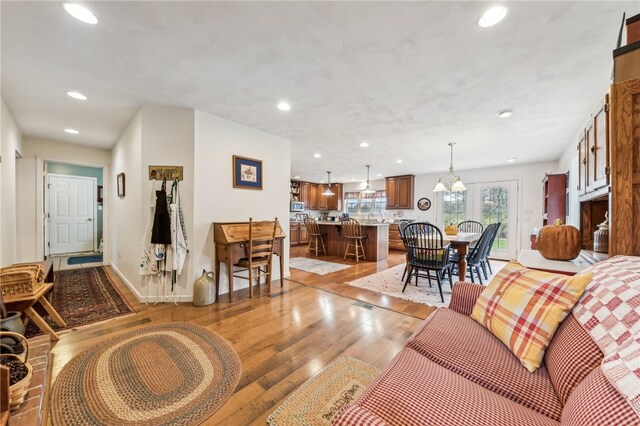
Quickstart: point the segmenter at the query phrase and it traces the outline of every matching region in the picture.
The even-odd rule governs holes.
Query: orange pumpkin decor
[[[543,257],[552,260],[571,260],[577,258],[580,254],[582,243],[582,236],[580,230],[573,226],[569,225],[562,225],[561,219],[557,219],[552,225],[548,225],[541,228],[537,236],[536,243],[536,247]]]

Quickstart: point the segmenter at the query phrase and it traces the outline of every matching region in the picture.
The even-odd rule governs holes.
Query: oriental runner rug
[[[298,257],[290,259],[290,267],[308,272],[314,273],[320,275],[324,275],[346,269],[354,265],[348,265],[309,258]]]
[[[135,329],[107,340],[81,353],[64,366],[54,384],[51,399],[51,417],[53,425],[193,425],[202,423],[223,405],[236,388],[241,374],[241,361],[230,343],[214,332],[197,325],[173,322],[153,325]]]
[[[371,365],[350,356],[344,355],[334,361],[300,387],[272,414],[267,419],[267,423],[272,426],[292,426],[331,425],[332,420],[344,407],[352,404],[354,400],[358,398],[371,381],[381,372]]]
[[[50,301],[52,305],[65,321],[67,325],[65,328],[58,326],[49,315],[42,316],[55,331],[70,329],[134,313],[136,312],[127,302],[110,278],[104,268],[98,267],[59,271],[55,272],[55,279]],[[30,337],[43,333],[34,323],[30,321],[25,336]]]

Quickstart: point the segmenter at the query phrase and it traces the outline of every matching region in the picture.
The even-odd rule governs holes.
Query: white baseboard
[[[138,290],[122,273],[113,263],[110,266],[127,286],[131,291],[140,303],[150,303],[163,302],[170,303],[175,301],[180,303],[181,302],[193,302],[193,295],[175,295],[175,296],[171,294],[162,296],[163,295],[150,295],[148,296],[140,294]]]

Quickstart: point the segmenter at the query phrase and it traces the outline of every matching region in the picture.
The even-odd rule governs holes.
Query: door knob
[[[92,218],[88,218],[87,221],[92,221],[93,219]]]

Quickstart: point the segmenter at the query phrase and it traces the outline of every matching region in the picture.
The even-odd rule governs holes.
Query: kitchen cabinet
[[[290,230],[289,234],[290,246],[294,246],[299,244],[300,232],[300,224],[296,222],[290,222]]]
[[[390,224],[389,229],[389,249],[398,250],[405,250],[404,244],[400,236],[399,229],[399,224]]]
[[[334,184],[331,184],[331,191],[335,194],[331,196],[322,195],[327,189],[329,185],[327,184],[320,184],[317,186],[318,196],[317,195],[318,201],[317,206],[318,210],[323,210],[327,211],[334,210],[341,210],[342,204],[342,184],[338,183]]]
[[[387,205],[387,209],[414,209],[414,197],[415,175],[404,175],[402,176],[387,177],[385,180],[385,184]]]
[[[594,198],[598,198],[608,193],[609,177],[609,140],[610,134],[609,105],[609,94],[606,94],[596,108],[595,113],[591,115],[585,127],[580,133],[578,145],[578,177],[577,188],[580,201],[587,201]]]
[[[307,244],[308,242],[308,235],[306,227],[304,223],[300,223],[299,226],[299,236],[298,243],[301,244]]]
[[[560,219],[564,225],[566,221],[566,174],[546,174],[543,180],[543,226],[545,225],[554,223],[556,219]]]
[[[318,184],[313,183],[309,183],[309,210],[317,210],[318,208],[318,195],[319,193],[318,188]]]

